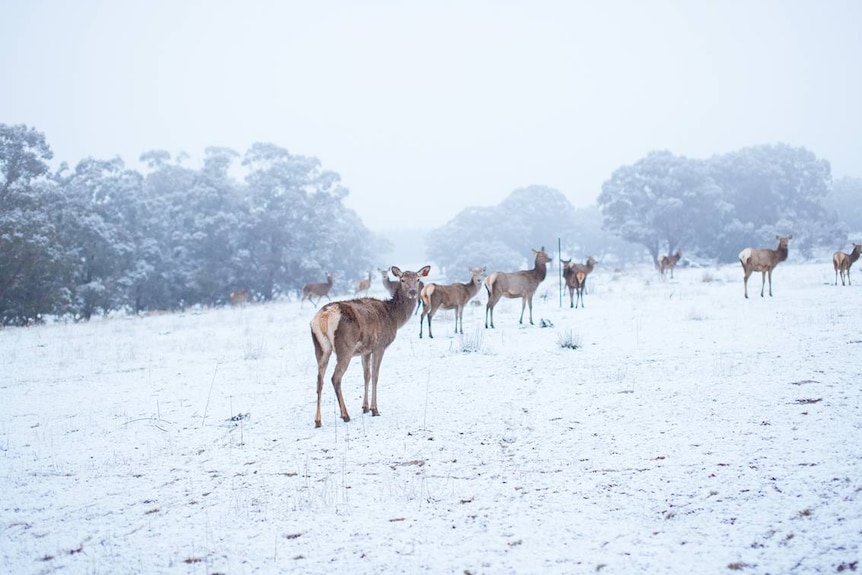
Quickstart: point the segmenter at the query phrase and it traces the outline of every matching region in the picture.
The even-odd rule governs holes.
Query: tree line
[[[488,269],[508,269],[528,265],[529,249],[556,245],[557,237],[562,239],[562,252],[578,259],[593,256],[623,265],[633,261],[657,261],[660,256],[682,250],[689,258],[718,263],[735,262],[740,250],[747,246],[772,246],[775,236],[793,234],[795,251],[808,258],[818,246],[839,249],[846,245],[849,230],[862,233],[862,178],[843,178],[833,183],[830,164],[804,148],[779,144],[750,147],[704,160],[686,158],[667,151],[652,151],[634,164],[619,167],[603,185],[595,206],[575,209],[561,192],[541,185],[518,189],[497,206],[465,209],[447,224],[428,233],[429,257],[442,267],[450,281],[464,281],[471,266],[488,265]]]
[[[144,153],[145,173],[128,168],[120,158],[107,160],[83,159],[73,169],[63,163],[55,172],[47,165],[53,154],[43,134],[28,126],[0,124],[0,324],[21,325],[51,315],[88,319],[95,314],[121,310],[137,313],[148,310],[175,310],[195,305],[223,304],[233,289],[248,288],[256,299],[266,300],[300,289],[304,282],[320,280],[328,272],[349,279],[359,270],[371,269],[372,254],[386,249],[386,242],[374,236],[343,202],[348,193],[335,172],[324,169],[316,158],[295,155],[273,144],[255,143],[242,155],[228,148],[207,148],[200,169],[183,166],[184,156],[173,157],[163,150]],[[238,161],[245,176],[240,180],[230,174]]]
[[[53,172],[47,163],[54,157],[44,135],[29,126],[0,124],[0,325],[21,325],[51,315],[84,319],[118,310],[136,313],[224,303],[233,289],[247,288],[255,299],[264,300],[299,291],[304,282],[321,281],[329,272],[344,280],[364,278],[377,256],[391,248],[387,241],[372,234],[343,202],[348,193],[336,172],[324,169],[318,159],[293,154],[273,144],[255,143],[243,155],[229,148],[207,147],[200,169],[184,166],[185,157],[159,150],[143,153],[144,173],[128,168],[120,158],[105,160],[86,158],[72,168],[64,163]],[[845,245],[849,229],[862,233],[862,179],[844,178],[833,183],[829,163],[805,149],[778,144],[752,147],[700,161],[656,150],[632,165],[619,167],[603,185],[594,207],[575,209],[558,189],[535,185],[515,190],[498,206],[466,208],[443,226],[426,234],[427,255],[450,281],[464,281],[470,268],[511,269],[528,264],[530,249],[552,248],[563,237],[562,256],[612,258],[622,265],[682,249],[688,256],[716,262],[734,262],[741,247],[771,243],[776,235],[794,234],[794,248],[804,256],[823,245],[837,250]]]

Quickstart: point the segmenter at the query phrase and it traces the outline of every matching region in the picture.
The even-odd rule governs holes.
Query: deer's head
[[[417,272],[409,271],[403,271],[396,266],[391,266],[391,273],[400,280],[400,285],[399,289],[404,296],[410,299],[416,299],[418,296],[421,278],[426,277],[430,271],[430,266],[426,265]]]

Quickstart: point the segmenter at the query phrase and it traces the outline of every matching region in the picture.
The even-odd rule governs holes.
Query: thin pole
[[[562,308],[563,304],[563,297],[562,274],[562,266],[560,265],[561,251],[561,239],[562,238],[558,237],[558,258],[556,263],[558,267],[559,299],[559,307]]]

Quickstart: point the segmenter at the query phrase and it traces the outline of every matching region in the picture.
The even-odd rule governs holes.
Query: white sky
[[[557,188],[577,207],[592,204],[612,171],[658,148],[697,158],[754,145],[781,142],[805,147],[832,163],[833,176],[862,176],[862,1],[683,1],[544,2],[462,1],[397,2],[209,0],[187,1],[10,0],[0,6],[0,123],[30,125],[45,134],[58,162],[119,155],[133,168],[142,152],[158,148],[199,157],[207,146],[228,146],[242,153],[254,142],[272,142],[296,154],[318,157],[326,168],[339,173],[351,194],[347,202],[373,231],[441,226],[468,205],[496,205],[515,188],[538,183]]]

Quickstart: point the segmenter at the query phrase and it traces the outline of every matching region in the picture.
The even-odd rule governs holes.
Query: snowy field
[[[354,359],[343,385],[352,422],[341,422],[331,384],[325,387],[323,428],[314,429],[316,367],[308,325],[314,309],[292,301],[134,318],[122,317],[0,331],[0,573],[177,574],[308,573],[833,573],[862,571],[862,273],[853,270],[858,286],[834,288],[830,263],[783,263],[774,271],[774,298],[759,298],[760,275],[752,276],[749,301],[743,298],[741,266],[675,270],[676,279],[663,281],[649,267],[618,272],[598,266],[588,281],[585,309],[560,308],[554,268],[537,292],[533,327],[518,328],[519,301],[506,299],[497,307],[495,331],[483,329],[484,306],[470,306],[465,315],[465,336],[453,336],[452,312],[437,314],[434,340],[418,339],[418,317],[402,329],[383,362],[379,396],[380,418],[362,414],[361,363]]]

